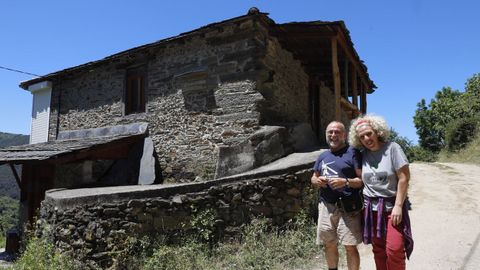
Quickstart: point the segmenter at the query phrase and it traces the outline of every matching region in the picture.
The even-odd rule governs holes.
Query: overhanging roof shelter
[[[138,172],[142,167],[142,161],[145,155],[152,156],[153,152],[145,151],[144,146],[148,136],[148,123],[135,123],[133,124],[60,132],[57,140],[42,143],[13,146],[0,149],[0,165],[9,164],[20,188],[21,216],[21,224],[27,220],[32,221],[43,198],[46,190],[59,187],[55,180],[58,176],[55,171],[64,164],[81,164],[85,161],[92,160],[127,160],[137,171],[136,176],[139,180]],[[23,165],[21,179],[15,168],[16,163]],[[154,170],[153,177],[157,177]]]
[[[84,130],[61,132],[58,140],[35,144],[29,144],[4,148],[0,150],[0,165],[7,163],[12,164],[22,164],[38,162],[46,162],[52,164],[59,164],[90,159],[118,159],[123,158],[128,154],[129,146],[139,141],[148,136],[147,127],[147,123],[137,123],[135,124],[100,128]]]

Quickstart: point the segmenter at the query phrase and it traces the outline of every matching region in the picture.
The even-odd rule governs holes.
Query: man
[[[347,145],[346,141],[347,137],[345,126],[341,122],[333,121],[326,127],[326,140],[330,149],[322,153],[317,159],[314,168],[314,173],[311,179],[312,186],[320,188],[319,195],[319,213],[317,231],[317,244],[323,243],[328,267],[330,270],[337,269],[339,256],[337,245],[338,242],[345,247],[346,251],[348,270],[359,270],[360,260],[357,245],[362,242],[361,217],[361,197],[360,197],[362,185],[361,174],[361,157],[358,151]],[[347,201],[347,199],[355,199],[350,201],[354,201],[360,205],[357,210],[347,212],[346,207],[342,207],[339,201]]]

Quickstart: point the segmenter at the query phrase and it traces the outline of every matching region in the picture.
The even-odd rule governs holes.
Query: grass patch
[[[118,252],[111,254],[113,264],[108,269],[154,269],[158,270],[217,269],[317,269],[325,264],[323,252],[315,243],[315,235],[316,225],[306,216],[290,222],[280,228],[270,226],[269,219],[259,219],[241,228],[239,235],[229,240],[213,244],[209,242],[203,241],[194,235],[189,235],[174,243],[164,237],[150,238],[130,238],[123,247],[118,247]],[[75,261],[71,258],[58,252],[47,239],[32,237],[29,241],[22,256],[15,263],[13,269],[88,269],[87,265]],[[339,248],[344,258],[343,248]]]
[[[26,270],[30,270],[71,269],[73,270],[78,269],[85,269],[80,264],[76,264],[73,259],[56,251],[55,250],[52,243],[49,242],[46,238],[30,237],[21,257],[16,260],[14,265],[11,269]]]
[[[468,163],[475,164],[480,164],[480,132],[477,132],[476,137],[464,148],[460,150],[452,152],[449,152],[445,150],[441,151],[438,157],[440,162]]]
[[[320,262],[313,259],[321,254],[319,247],[315,245],[315,225],[305,219],[300,219],[282,228],[271,228],[266,219],[259,219],[243,227],[243,232],[239,238],[228,242],[224,242],[211,247],[206,243],[200,243],[196,241],[188,241],[183,245],[171,245],[161,244],[155,248],[152,256],[146,259],[141,269],[159,269],[170,270],[193,269],[310,269]]]

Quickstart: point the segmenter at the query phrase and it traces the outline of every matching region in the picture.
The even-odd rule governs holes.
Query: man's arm
[[[329,181],[330,187],[333,189],[337,189],[345,187],[348,185],[348,187],[355,188],[361,188],[363,185],[363,183],[360,177],[357,177],[353,178],[330,178]]]
[[[353,188],[361,188],[363,186],[363,182],[361,178],[362,170],[360,169],[355,169],[356,177],[352,179],[348,177],[349,183],[350,181],[349,186]]]

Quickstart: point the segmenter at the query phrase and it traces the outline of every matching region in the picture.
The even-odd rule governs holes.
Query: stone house
[[[277,24],[265,14],[252,7],[246,15],[207,25],[189,32],[117,53],[102,59],[52,73],[21,83],[20,87],[31,92],[33,97],[31,145],[0,150],[0,164],[23,164],[22,179],[17,178],[22,190],[22,202],[26,203],[24,218],[32,218],[42,199],[45,190],[55,188],[185,182],[215,179],[248,171],[295,152],[309,151],[325,145],[324,129],[329,122],[336,119],[347,124],[351,119],[367,110],[367,96],[376,88],[354,47],[348,31],[343,21],[326,22],[318,21]]]

